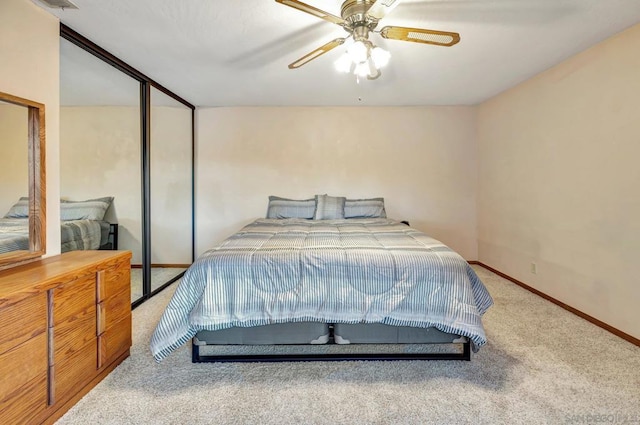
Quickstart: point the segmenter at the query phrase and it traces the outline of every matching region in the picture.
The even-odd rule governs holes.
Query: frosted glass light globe
[[[354,73],[359,77],[363,77],[361,78],[367,77],[368,74],[369,76],[369,67],[367,63],[368,62],[362,62],[358,64],[357,64],[355,68]]]
[[[361,63],[366,61],[368,57],[368,51],[367,47],[363,41],[357,41],[350,46],[347,51],[351,59],[355,63]]]
[[[351,71],[352,61],[349,55],[346,52],[338,58],[334,63],[335,67],[337,71],[345,73],[349,73]]]
[[[387,65],[389,61],[391,56],[389,52],[379,47],[375,47],[371,52],[371,57],[377,69],[379,69]]]

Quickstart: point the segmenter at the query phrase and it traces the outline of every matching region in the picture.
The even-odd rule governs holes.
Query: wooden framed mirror
[[[37,102],[0,92],[0,143],[4,152],[0,157],[0,232],[0,270],[37,259],[43,255],[46,249],[45,130],[45,106]]]

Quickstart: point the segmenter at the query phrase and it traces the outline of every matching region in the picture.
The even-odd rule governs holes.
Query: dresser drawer
[[[89,343],[96,343],[97,326],[96,321],[95,307],[84,310],[79,314],[73,317],[73,320],[67,320],[52,328],[53,335],[55,363],[64,358],[72,355]]]
[[[97,302],[102,302],[102,301],[126,290],[130,291],[130,270],[131,270],[129,257],[126,258],[98,273],[97,294]]]
[[[107,330],[127,316],[130,315],[131,310],[130,303],[131,303],[129,291],[124,291],[105,300],[98,305],[99,313],[98,311],[99,323],[98,334],[102,334],[102,331]]]
[[[74,322],[89,314],[95,315],[96,289],[95,283],[96,279],[95,274],[92,274],[79,278],[53,290],[53,309],[51,322],[55,328],[65,322]]]
[[[0,354],[1,354],[18,345],[38,335],[46,332],[47,324],[47,296],[45,292],[41,292],[20,300],[13,302],[9,299],[0,309],[0,326],[2,337],[0,340]]]
[[[34,418],[47,407],[47,373],[45,371],[40,373],[21,387],[16,388],[12,396],[6,400],[0,401],[2,408],[0,411],[0,423],[5,424],[12,424],[35,423]]]
[[[4,417],[4,406],[16,404],[21,405],[25,403],[32,404],[27,400],[22,400],[24,394],[28,392],[44,407],[46,407],[47,395],[46,375],[47,367],[47,337],[44,332],[6,352],[0,356],[0,403],[3,407],[0,411],[0,418]],[[36,385],[36,382],[42,382],[41,386]],[[0,421],[0,423],[14,423],[12,422]],[[45,380],[41,381],[44,375]],[[16,409],[21,409],[20,405]]]
[[[99,368],[112,363],[110,362],[128,350],[132,344],[131,337],[131,315],[129,314],[118,322],[113,324],[110,328],[99,337]]]
[[[82,389],[89,381],[95,377],[97,369],[97,343],[94,342],[86,345],[75,352],[74,355],[66,357],[57,361],[52,369],[53,394],[53,401],[57,404],[63,403],[67,399]]]

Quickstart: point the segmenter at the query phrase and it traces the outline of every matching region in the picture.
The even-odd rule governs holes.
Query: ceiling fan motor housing
[[[346,30],[350,32],[360,29],[361,34],[353,34],[365,38],[368,36],[368,32],[374,29],[378,25],[378,20],[366,15],[367,12],[375,2],[375,0],[347,0],[342,4],[341,14],[342,18],[347,22]],[[367,30],[362,29],[363,27]]]

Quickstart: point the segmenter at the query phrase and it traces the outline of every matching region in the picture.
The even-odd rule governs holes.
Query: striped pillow
[[[325,195],[315,195],[316,203],[316,207],[314,216],[314,220],[343,219],[345,218],[345,197],[336,197]]]
[[[7,218],[28,218],[29,214],[29,197],[21,197],[17,203],[13,205],[4,217]]]
[[[384,198],[371,198],[369,199],[346,199],[344,207],[344,214],[345,218],[386,218],[386,213],[384,205]]]
[[[266,218],[275,219],[297,218],[308,219],[312,219],[316,208],[316,202],[315,198],[303,200],[296,200],[278,197],[276,196],[269,196],[269,203]]]
[[[71,201],[61,200],[60,209],[61,207],[60,216],[61,220],[95,220],[102,221],[106,213],[114,198],[112,197],[105,197],[101,198],[93,199],[82,201]]]

